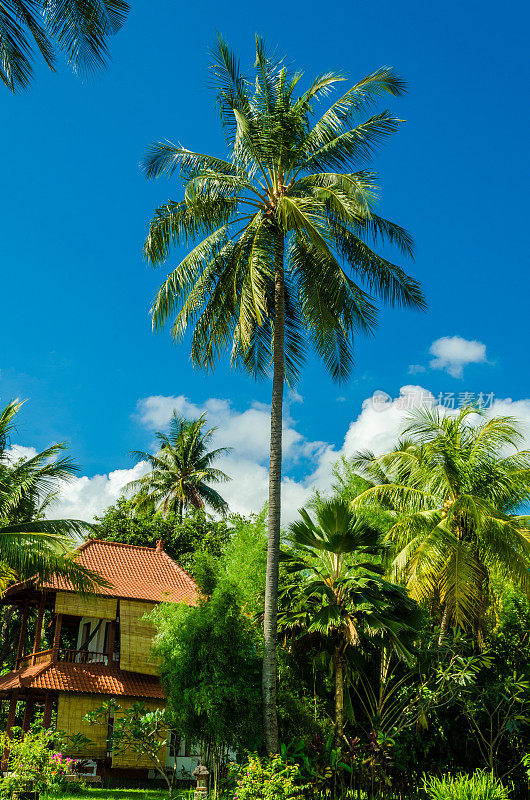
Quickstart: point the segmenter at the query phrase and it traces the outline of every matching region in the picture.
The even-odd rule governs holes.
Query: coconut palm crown
[[[407,230],[377,214],[376,174],[368,165],[377,148],[399,128],[400,121],[389,111],[370,112],[379,96],[399,96],[406,85],[390,68],[380,68],[349,88],[325,110],[318,107],[346,77],[332,71],[317,77],[305,92],[295,95],[303,75],[290,70],[257,39],[253,77],[241,73],[237,59],[221,38],[213,52],[212,75],[228,149],[228,158],[198,153],[166,141],[152,144],[142,163],[148,178],[180,175],[184,196],[156,209],[145,244],[145,257],[155,266],[165,261],[174,246],[183,246],[189,251],[161,285],[152,307],[153,327],[159,329],[172,319],[172,336],[180,341],[191,328],[191,359],[194,366],[211,368],[227,348],[231,350],[231,363],[258,378],[272,376],[267,585],[265,594],[263,695],[265,740],[268,752],[279,751],[276,714],[276,626],[281,509],[282,407],[285,380],[292,386],[300,375],[309,350],[317,354],[334,380],[344,381],[352,370],[354,334],[371,334],[376,326],[378,300],[411,308],[425,307],[419,283],[372,248],[385,242],[410,258],[414,244]]]
[[[369,452],[360,453],[351,461],[373,485],[352,501],[355,507],[374,504],[388,508],[393,517],[387,536],[396,548],[391,577],[404,580],[412,596],[421,602],[430,601],[439,606],[442,623],[441,640],[451,623],[473,630],[481,641],[484,614],[491,598],[493,574],[503,583],[510,581],[530,592],[530,520],[519,513],[530,501],[530,452],[516,449],[522,438],[519,424],[513,418],[502,416],[486,419],[482,411],[468,404],[455,415],[446,414],[439,408],[424,408],[417,411],[405,426],[402,439],[393,451],[378,457]]]
[[[213,462],[222,455],[230,451],[230,448],[207,449],[212,437],[217,429],[214,427],[203,431],[206,419],[204,414],[195,420],[185,420],[174,412],[170,421],[168,434],[157,432],[156,437],[161,447],[155,455],[142,451],[135,451],[131,454],[138,461],[147,461],[151,468],[147,475],[128,484],[128,488],[135,492],[134,503],[137,508],[159,510],[164,516],[170,512],[176,512],[182,522],[184,510],[189,506],[201,510],[206,504],[215,511],[224,514],[228,511],[227,502],[208,484],[228,481],[229,477],[223,472],[213,466]]]

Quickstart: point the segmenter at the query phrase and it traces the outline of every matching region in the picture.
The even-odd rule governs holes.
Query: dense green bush
[[[479,770],[472,774],[446,775],[439,777],[432,776],[424,779],[424,788],[430,800],[508,800],[508,793],[500,781],[487,771]]]
[[[305,787],[301,785],[299,766],[287,764],[279,755],[261,759],[258,755],[250,754],[247,763],[241,766],[234,765],[236,784],[233,800],[297,800],[303,797],[303,791]]]

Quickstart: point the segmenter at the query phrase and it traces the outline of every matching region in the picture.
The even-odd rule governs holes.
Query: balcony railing
[[[110,660],[108,653],[99,652],[88,650],[66,649],[59,649],[57,656],[57,661],[70,663],[91,664],[98,663],[103,664],[114,663],[119,663],[120,657],[119,653],[114,652]],[[25,669],[30,666],[35,665],[42,664],[53,660],[53,649],[48,649],[34,653],[28,654],[21,657],[16,664],[16,669]]]
[[[88,664],[92,664],[96,663],[107,664],[109,663],[109,654],[106,653],[88,650],[66,649],[60,649],[58,655],[58,661],[62,662]],[[110,659],[111,662],[119,662],[119,653],[114,653]]]
[[[49,650],[39,651],[39,652],[26,655],[20,658],[17,664],[17,669],[24,669],[34,664],[41,664],[51,660],[52,650],[48,649]]]

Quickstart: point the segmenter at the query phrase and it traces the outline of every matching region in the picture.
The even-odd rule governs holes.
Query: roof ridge
[[[164,549],[159,552],[170,562],[171,566],[179,572],[184,574],[191,582],[195,588],[199,588],[193,577],[179,564],[166,553]]]
[[[91,544],[99,543],[138,550],[146,550],[150,552],[158,552],[156,547],[151,547],[121,542],[114,541],[105,539],[95,538],[90,538],[77,549],[79,550],[86,547]]]

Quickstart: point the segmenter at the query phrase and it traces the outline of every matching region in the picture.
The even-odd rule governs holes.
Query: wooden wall
[[[91,726],[88,722],[83,719],[84,715],[100,707],[107,698],[101,695],[77,693],[59,693],[57,719],[57,729],[62,730],[71,735],[77,733],[84,735],[94,743],[83,748],[76,749],[71,746],[65,748],[67,755],[76,757],[97,758],[104,758],[106,754],[108,727],[108,719],[104,719],[101,723],[97,723]]]
[[[149,758],[133,752],[125,752],[122,754],[117,754],[113,755],[112,764],[112,768],[142,768],[153,769],[153,763]],[[141,698],[117,698],[119,704],[122,708],[116,712],[116,716],[130,707]],[[163,708],[165,704],[161,701],[145,701],[145,707],[150,710],[154,710],[157,708]],[[159,747],[159,757],[165,764],[166,752],[166,738]]]
[[[117,598],[97,596],[83,596],[73,593],[59,592],[56,594],[55,607],[55,613],[67,614],[77,616],[112,620],[116,619],[117,609]]]
[[[156,631],[153,625],[142,620],[143,615],[150,612],[156,604],[143,601],[120,600],[120,668],[123,670],[153,675],[159,675],[158,660],[151,654],[151,647]]]

